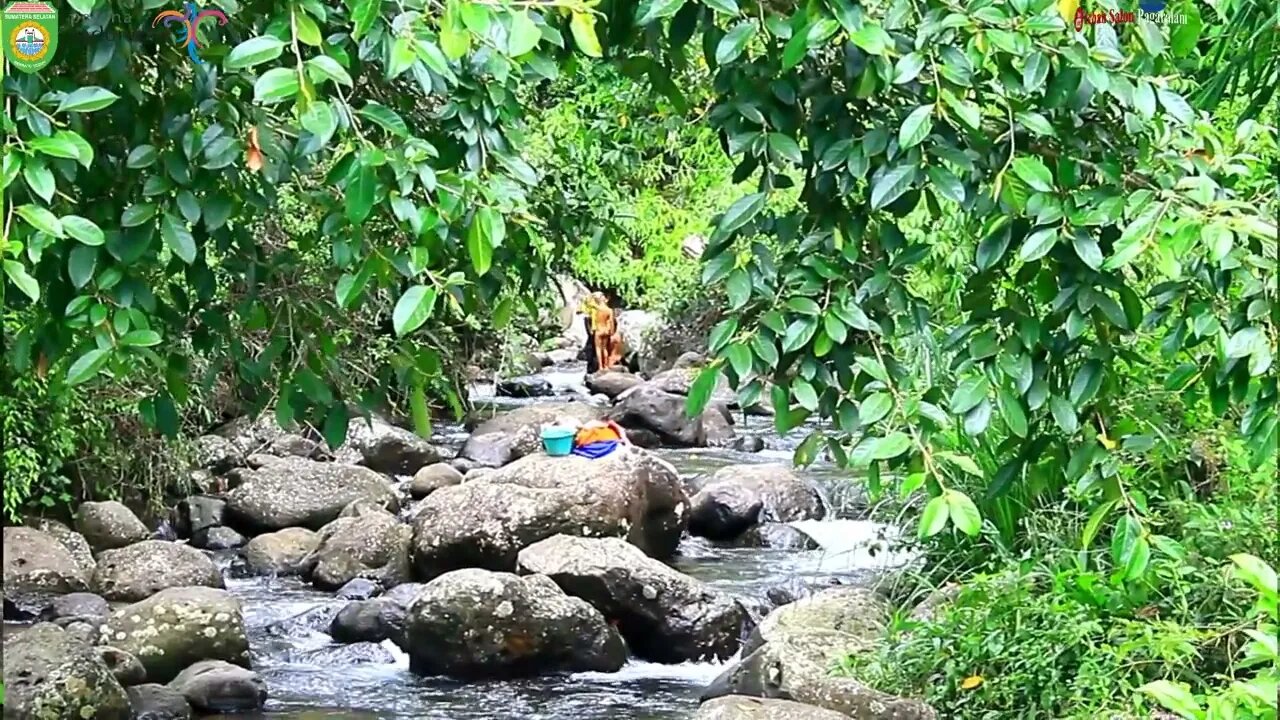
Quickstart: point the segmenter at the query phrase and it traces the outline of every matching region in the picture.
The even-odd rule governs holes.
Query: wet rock
[[[693,384],[703,370],[695,365],[691,365],[681,368],[676,368],[655,374],[649,382],[653,386],[665,392],[682,396],[688,396]],[[711,403],[720,404],[730,408],[736,407],[737,403],[736,395],[729,386],[727,378],[720,374],[717,380],[710,399]]]
[[[820,519],[826,514],[820,493],[813,485],[796,475],[790,467],[781,464],[730,465],[717,471],[710,480],[691,500],[690,533],[716,540],[729,540],[739,536],[750,528],[762,522],[789,522],[808,519]]]
[[[757,453],[761,451],[765,448],[765,442],[760,436],[739,436],[733,443],[732,447],[740,452]]]
[[[585,383],[587,388],[593,393],[600,393],[612,400],[628,390],[644,383],[644,379],[637,375],[622,370],[609,370],[588,375]]]
[[[455,458],[447,461],[447,464],[465,476],[474,469],[480,468],[474,461],[466,458]]]
[[[64,718],[93,718],[97,720],[130,720],[133,716],[125,690],[90,647],[67,634],[61,627],[48,623],[41,623],[27,629],[6,636],[3,646],[4,717],[9,718],[45,718],[60,720]]]
[[[382,585],[377,581],[363,578],[355,578],[338,589],[336,597],[340,599],[355,600],[365,600],[373,597],[381,593],[383,589]]]
[[[85,538],[95,552],[123,547],[149,538],[151,533],[146,526],[134,513],[121,503],[114,501],[84,502],[79,508],[76,518],[76,528]]]
[[[619,396],[609,414],[610,418],[628,430],[643,430],[655,433],[663,445],[678,447],[704,447],[708,445],[708,424],[713,429],[712,438],[721,444],[732,439],[732,428],[715,409],[708,409],[696,418],[688,418],[685,411],[687,398],[664,391],[650,383],[633,387]]]
[[[693,720],[849,720],[848,716],[834,711],[781,699],[765,699],[741,696],[727,696],[709,701],[700,706]],[[884,717],[877,715],[869,717]]]
[[[111,645],[138,657],[146,670],[148,679],[154,682],[167,682],[192,663],[216,658],[248,667],[250,659],[240,600],[223,590],[203,587],[175,587],[160,592],[145,600],[114,610],[103,630],[104,637]]]
[[[255,672],[240,666],[218,660],[204,660],[195,663],[182,671],[169,683],[169,687],[180,692],[195,711],[211,713],[229,713],[250,711],[262,708],[268,696],[266,684]]]
[[[567,365],[573,363],[577,358],[577,354],[574,350],[566,349],[550,350],[546,355],[550,365]],[[576,343],[579,346],[584,343]]]
[[[217,435],[204,435],[196,438],[196,462],[199,467],[216,474],[225,473],[234,467],[242,466],[244,462],[244,452],[236,444],[224,437]]]
[[[262,413],[255,418],[244,416],[237,418],[214,430],[211,434],[229,440],[240,455],[246,457],[252,454],[261,452],[275,440],[289,433],[293,428],[282,428],[276,420],[274,410]]]
[[[300,634],[321,633],[326,632],[330,627],[334,619],[343,606],[340,602],[336,602],[310,608],[294,615],[269,623],[264,629],[268,636],[292,639]]]
[[[608,625],[601,614],[584,601],[566,595],[546,577],[534,575],[525,577],[476,569],[466,569],[447,573],[428,583],[408,610],[407,639],[411,670],[420,674],[475,678],[523,676],[562,671],[618,671],[626,661],[626,649],[618,632]]]
[[[60,618],[52,622],[56,625],[62,627],[70,637],[83,644],[90,647],[100,644],[102,640],[101,628],[105,625],[106,618]]]
[[[737,651],[744,628],[749,627],[747,612],[737,600],[650,558],[634,546],[618,538],[580,538],[560,535],[535,544],[519,552],[518,565],[520,573],[548,575],[567,594],[586,600],[619,629],[634,654],[647,660],[672,663],[730,657]]]
[[[326,445],[321,442],[294,434],[286,434],[271,441],[266,450],[268,454],[281,457],[300,457],[319,461],[331,459],[331,455]]]
[[[396,621],[403,627],[405,610],[403,605],[384,598],[375,598],[368,600],[357,600],[347,604],[337,613],[329,627],[329,633],[338,643],[379,642],[392,637],[392,629]]]
[[[756,547],[791,550],[812,550],[819,549],[819,544],[806,534],[787,524],[775,523],[763,523],[749,528],[744,532],[731,540],[730,544],[740,547]]]
[[[416,473],[409,485],[409,493],[413,498],[418,499],[425,497],[439,488],[458,484],[463,481],[463,474],[448,463],[437,463],[422,468]]]
[[[190,544],[195,547],[210,550],[221,550],[237,548],[246,544],[247,539],[242,535],[231,528],[223,526],[210,526],[202,529],[193,534]]]
[[[498,382],[495,389],[496,394],[501,397],[523,398],[540,397],[551,397],[554,393],[552,385],[546,378],[535,375],[530,375],[505,379]]]
[[[831,670],[839,659],[851,654],[869,652],[886,631],[887,609],[879,598],[870,590],[853,588],[834,588],[815,593],[809,597],[771,612],[752,633],[742,648],[742,657],[722,673],[703,693],[704,700],[734,695],[792,700],[839,712],[855,718],[892,718],[896,720],[933,720],[937,715],[928,705],[917,700],[896,697],[872,689],[853,678],[831,674]]]
[[[100,554],[92,583],[94,590],[108,600],[129,602],[142,600],[166,588],[189,586],[224,587],[222,575],[209,557],[198,550],[183,544],[153,540],[147,540],[122,548],[106,551]]]
[[[377,512],[355,517],[338,518],[320,531],[320,545],[307,562],[309,580],[319,588],[335,590],[358,576],[376,580],[384,587],[392,587],[409,579],[409,547],[413,530],[386,512]]]
[[[181,693],[165,685],[150,683],[125,688],[136,720],[191,720],[191,707]]]
[[[132,654],[108,645],[102,645],[94,648],[103,663],[122,686],[138,685],[146,682],[146,671],[141,662]]]
[[[92,550],[87,541],[83,536],[66,525],[55,520],[41,518],[33,521],[27,525],[51,536],[65,547],[75,562],[84,572],[86,578],[91,577],[96,565]]]
[[[248,572],[254,575],[297,575],[302,573],[304,560],[319,547],[320,537],[318,533],[305,528],[288,528],[276,532],[260,535],[251,539],[244,547],[244,555]]]
[[[297,458],[281,458],[277,463],[254,470],[243,471],[243,483],[228,494],[226,511],[228,524],[251,533],[266,532],[297,526],[317,529],[336,518],[345,506],[358,499],[367,499],[385,507],[397,510],[398,504],[394,489],[382,475],[368,468],[336,463],[323,463]]]
[[[558,534],[594,537],[622,536],[653,557],[664,558],[673,555],[686,520],[687,500],[674,468],[656,456],[634,447],[624,447],[599,460],[576,457],[527,456],[476,481],[441,489],[424,499],[415,518],[412,554],[417,579],[429,579],[453,569],[472,567],[513,571],[518,551],[536,542]]]
[[[703,354],[693,351],[686,351],[677,357],[672,366],[672,370],[681,370],[693,368],[700,368],[706,365],[706,359]],[[688,394],[686,389],[685,394]]]
[[[616,314],[618,330],[623,345],[624,359],[628,365],[645,373],[655,372],[663,362],[654,351],[654,338],[662,331],[663,321],[660,315],[646,310],[624,310]]]
[[[369,418],[353,418],[350,423],[346,440],[334,455],[339,462],[359,464],[381,473],[392,475],[414,475],[420,468],[441,461],[440,452],[425,439],[406,429],[397,426],[385,419],[375,415]]]
[[[702,415],[703,430],[707,447],[728,447],[733,445],[737,438],[732,418],[728,411],[723,405],[716,404]]]
[[[191,537],[194,533],[209,527],[224,525],[225,510],[226,504],[222,499],[206,495],[194,495],[181,500],[176,507],[176,528],[180,537],[187,538]]]
[[[459,453],[459,457],[470,460],[480,466],[500,467],[520,458],[541,451],[541,427],[562,418],[585,422],[601,418],[604,412],[588,403],[565,403],[550,403],[526,406],[494,417],[478,425]]]
[[[76,592],[54,598],[51,604],[43,613],[43,620],[54,621],[64,618],[104,618],[109,615],[110,609],[106,600],[98,595],[86,592]]]
[[[20,618],[36,617],[59,595],[87,590],[90,576],[64,545],[50,534],[29,527],[5,527],[3,531],[3,583],[6,617],[16,614]]]
[[[295,657],[298,662],[315,666],[343,668],[353,666],[375,664],[391,664],[395,662],[395,658],[388,649],[374,642],[357,642],[349,644],[327,646],[298,653]]]
[[[178,541],[179,537],[172,523],[167,519],[161,519],[156,523],[149,537],[151,539],[169,541]]]

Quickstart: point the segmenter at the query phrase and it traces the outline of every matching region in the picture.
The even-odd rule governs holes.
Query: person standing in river
[[[588,374],[610,369],[620,361],[622,354],[621,341],[615,314],[603,293],[596,292],[589,296],[584,303],[583,311],[586,316],[589,349],[588,366]]]

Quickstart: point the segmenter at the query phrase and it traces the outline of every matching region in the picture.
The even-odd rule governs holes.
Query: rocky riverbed
[[[267,419],[237,421],[200,440],[199,492],[175,507],[171,523],[155,531],[118,503],[85,503],[71,528],[50,521],[4,531],[6,717],[66,717],[90,707],[93,718],[173,718],[236,711],[236,717],[305,718],[681,719],[820,718],[822,709],[858,718],[932,718],[932,711],[914,701],[885,697],[852,681],[827,678],[830,658],[865,647],[883,628],[887,611],[870,586],[911,559],[890,549],[895,530],[867,522],[857,486],[829,465],[794,471],[788,464],[798,438],[773,435],[770,419],[734,406],[726,392],[700,418],[685,418],[682,403],[694,373],[681,367],[646,378],[615,373],[584,379],[581,366],[567,365],[473,391],[480,414],[464,425],[439,425],[428,441],[383,421],[352,427],[347,444],[331,453],[311,435],[283,430]],[[582,419],[610,416],[626,426],[637,445],[600,460],[546,457],[540,450],[536,431],[543,422],[566,415]]]

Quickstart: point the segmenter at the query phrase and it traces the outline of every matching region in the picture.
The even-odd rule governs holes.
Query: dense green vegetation
[[[952,580],[962,585],[955,602],[927,621],[904,617],[881,655],[850,659],[845,669],[887,689],[925,694],[946,717],[1074,716],[1147,712],[1158,702],[1185,717],[1275,718],[1276,676],[1275,495],[1277,424],[1277,186],[1275,8],[1257,0],[1169,4],[1188,24],[1089,25],[1075,34],[1050,0],[756,2],[679,0],[221,3],[232,22],[207,33],[201,66],[145,28],[153,11],[123,0],[72,0],[63,21],[60,59],[42,74],[5,77],[4,403],[6,516],[105,492],[161,497],[181,478],[175,440],[226,415],[272,406],[280,420],[308,420],[339,444],[353,408],[396,407],[425,432],[433,410],[463,411],[460,383],[472,358],[532,346],[557,273],[573,275],[637,305],[671,313],[710,296],[724,318],[707,338],[713,361],[693,388],[691,413],[724,375],[745,404],[768,399],[780,431],[817,421],[796,461],[831,456],[914,521],[931,559],[929,575],[899,593],[904,603]],[[707,238],[698,261],[683,251],[690,234]]]

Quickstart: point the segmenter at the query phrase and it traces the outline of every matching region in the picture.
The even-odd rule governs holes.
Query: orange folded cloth
[[[575,447],[581,447],[597,442],[623,440],[622,430],[612,421],[599,422],[595,421],[588,424],[579,429],[574,438]]]

